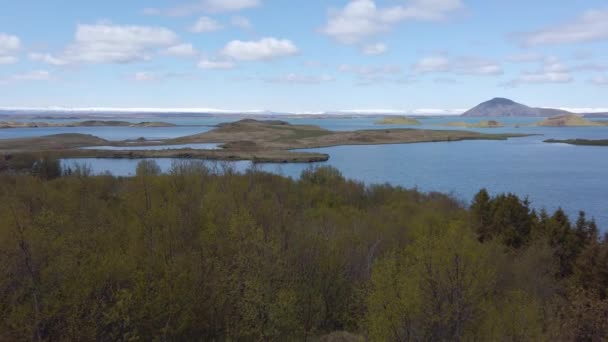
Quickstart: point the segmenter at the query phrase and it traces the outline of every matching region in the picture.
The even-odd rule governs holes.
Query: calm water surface
[[[608,139],[608,127],[554,128],[524,126],[540,120],[533,118],[504,118],[499,121],[512,126],[498,129],[472,129],[476,131],[496,133],[527,133],[540,135],[503,141],[473,141],[392,145],[358,146],[346,146],[316,149],[314,151],[330,154],[330,161],[315,165],[330,165],[336,167],[347,177],[367,183],[389,183],[410,188],[415,187],[423,191],[438,191],[448,193],[468,202],[480,188],[487,188],[491,193],[512,192],[530,199],[535,207],[553,210],[561,206],[573,217],[581,209],[596,218],[602,230],[608,230],[608,148],[545,143],[541,142],[548,138],[565,139],[575,138],[596,139]],[[118,127],[42,128],[0,130],[0,139],[74,132],[96,135],[109,140],[135,139],[141,137],[151,140],[158,140],[205,132],[220,122],[237,120],[239,117],[213,118],[183,118],[155,119],[185,125],[207,125],[196,127],[143,128]],[[363,117],[350,119],[336,118],[325,119],[313,118],[285,119],[293,124],[312,124],[333,130],[373,129],[404,126],[374,126],[375,119]],[[116,175],[132,175],[138,160],[85,159],[63,161],[67,165],[76,162],[84,162],[90,165],[95,172],[109,171]],[[294,164],[275,165],[269,164],[261,167],[267,171],[281,173],[295,178],[310,165]],[[478,122],[481,118],[443,118],[421,119],[422,125],[415,128],[444,129],[460,129],[439,126],[440,124],[455,121]],[[169,170],[172,159],[158,159],[162,170]],[[233,165],[239,170],[246,170],[250,162],[238,162]]]

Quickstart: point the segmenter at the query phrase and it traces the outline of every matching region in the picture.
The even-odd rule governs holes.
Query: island
[[[481,121],[477,123],[457,122],[452,122],[444,124],[442,125],[447,126],[453,127],[474,128],[500,128],[505,126],[501,123],[497,121],[493,120],[484,120],[486,121]]]
[[[560,143],[573,145],[590,146],[608,146],[608,139],[591,140],[585,139],[568,139],[564,140],[554,139],[544,140],[545,143]]]
[[[533,124],[533,126],[554,127],[589,127],[608,126],[608,122],[596,121],[587,120],[581,115],[573,115],[567,115],[552,117],[546,119],[540,122]]]
[[[27,154],[46,154],[56,158],[126,158],[130,159],[151,158],[174,158],[220,160],[250,160],[255,162],[278,163],[309,163],[329,160],[329,156],[325,153],[294,151],[300,149],[308,149],[344,145],[401,144],[431,142],[446,142],[468,140],[505,140],[509,138],[527,136],[522,134],[487,134],[469,131],[447,130],[428,130],[405,128],[374,130],[342,131],[333,131],[312,125],[293,125],[283,121],[273,120],[262,121],[251,119],[246,119],[235,122],[221,124],[209,132],[160,141],[147,141],[143,139],[120,141],[110,141],[90,135],[82,134],[63,134],[39,137],[0,140],[0,155],[12,157]],[[181,148],[172,149],[171,145],[194,144],[197,143],[221,143],[221,150],[212,150]],[[166,150],[114,150],[90,149],[96,146],[132,147],[159,146],[167,146]]]
[[[411,118],[403,116],[392,116],[390,117],[386,117],[375,122],[376,125],[419,125],[421,124],[418,120]]]
[[[0,129],[23,128],[53,127],[173,127],[177,125],[165,122],[144,122],[134,123],[126,121],[117,121],[113,120],[109,121],[99,120],[86,120],[88,121],[66,122],[34,122],[12,121],[0,121]]]

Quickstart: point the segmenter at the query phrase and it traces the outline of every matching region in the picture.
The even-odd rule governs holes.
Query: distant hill
[[[462,114],[462,116],[469,117],[548,117],[572,114],[572,113],[565,111],[556,109],[544,108],[536,108],[527,106],[505,98],[494,98],[492,100],[482,103]]]
[[[600,113],[586,113],[585,112],[584,117],[591,118],[608,118],[608,112],[602,112]]]

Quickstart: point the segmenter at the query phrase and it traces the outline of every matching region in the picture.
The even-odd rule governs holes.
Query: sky
[[[387,110],[425,112],[448,112],[466,109],[494,97],[505,97],[533,106],[566,108],[578,111],[608,110],[608,2],[598,0],[329,0],[158,0],[136,1],[113,0],[95,1],[69,0],[0,0],[0,108],[22,107],[211,108],[233,110],[270,110],[302,113],[347,110]]]

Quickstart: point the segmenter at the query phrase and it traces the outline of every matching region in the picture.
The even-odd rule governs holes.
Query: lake
[[[423,191],[436,191],[450,193],[466,202],[470,202],[475,193],[482,188],[487,188],[491,193],[512,192],[520,196],[529,198],[535,208],[552,210],[562,206],[574,219],[579,210],[585,210],[589,216],[593,216],[604,231],[608,230],[608,147],[577,146],[542,143],[546,139],[608,139],[608,127],[525,127],[539,118],[500,118],[501,122],[510,125],[520,125],[520,128],[510,127],[495,129],[471,129],[478,132],[507,133],[527,133],[540,135],[501,141],[477,141],[365,146],[344,146],[316,149],[314,151],[330,154],[330,160],[316,165],[330,165],[336,167],[347,177],[367,183],[389,183]],[[72,132],[92,134],[111,140],[135,139],[141,137],[153,140],[172,138],[206,131],[212,127],[188,127],[149,128],[113,127],[35,128],[0,130],[0,139]],[[374,129],[405,126],[379,126],[374,124],[375,118],[359,117],[355,118],[294,118],[285,120],[295,124],[312,124],[334,130]],[[133,175],[138,160],[87,159],[63,161],[67,165],[77,162],[85,162],[97,173],[108,171],[116,175]],[[440,126],[440,124],[455,121],[476,122],[485,118],[434,117],[421,119],[422,125],[412,127],[435,129],[463,129]],[[268,164],[260,166],[263,170],[280,173],[295,178],[310,164]],[[228,118],[163,118],[162,121],[192,125],[213,125],[223,121],[233,121],[240,118],[232,116]],[[168,170],[173,162],[169,159],[162,159],[157,161],[163,170]],[[249,167],[250,162],[236,162],[235,168],[242,171]]]

